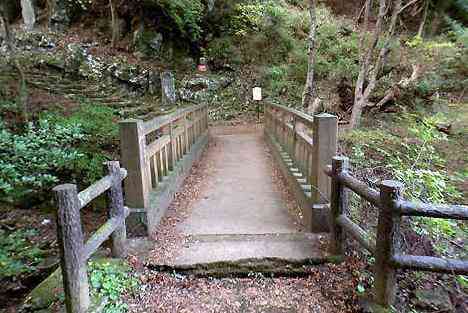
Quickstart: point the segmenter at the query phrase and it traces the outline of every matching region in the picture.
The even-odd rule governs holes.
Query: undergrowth
[[[36,266],[43,260],[44,252],[29,241],[29,238],[36,235],[36,231],[34,229],[24,230],[17,230],[9,233],[1,229],[0,230],[0,280],[5,278],[18,277],[19,275],[31,273],[36,270]]]
[[[107,302],[103,311],[105,313],[123,313],[128,311],[128,307],[122,297],[126,294],[134,292],[136,289],[138,282],[137,278],[130,272],[130,268],[125,266],[107,262],[94,262],[90,261],[88,269],[92,296],[96,296],[101,299],[106,298]]]
[[[446,156],[439,149],[440,145],[448,140],[447,135],[437,130],[437,125],[446,121],[444,114],[424,115],[407,113],[395,118],[391,126],[387,128],[375,128],[355,130],[344,137],[345,144],[350,153],[351,160],[358,172],[369,170],[376,176],[368,179],[375,188],[379,181],[385,179],[392,179],[402,181],[405,186],[404,195],[407,200],[429,203],[459,203],[463,201],[462,194],[455,185],[460,175],[450,175],[446,167]],[[458,238],[463,238],[468,231],[464,223],[452,220],[425,218],[411,218],[412,229],[418,234],[429,236],[437,251],[442,254],[454,257],[453,251],[449,249],[449,241]]]

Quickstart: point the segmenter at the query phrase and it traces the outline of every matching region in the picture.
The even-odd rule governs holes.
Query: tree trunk
[[[118,28],[116,14],[114,5],[112,0],[109,0],[109,4],[111,13],[111,22],[112,34],[111,45],[114,49],[115,47],[119,37],[119,30]]]
[[[316,0],[309,0],[309,11],[311,20],[311,24],[310,29],[308,41],[309,41],[308,64],[308,68],[307,79],[305,87],[303,92],[302,103],[304,109],[309,108],[309,113],[314,114],[313,110],[313,105],[315,96],[314,87],[314,69],[315,65],[316,43],[316,31],[317,27],[316,14]]]
[[[359,127],[363,109],[367,104],[369,97],[375,88],[376,87],[378,75],[384,63],[389,50],[390,41],[394,34],[401,9],[401,0],[395,0],[395,2],[390,24],[385,41],[377,57],[375,57],[375,51],[379,42],[383,28],[384,20],[388,10],[388,7],[385,0],[379,0],[379,13],[372,39],[364,56],[364,51],[360,50],[363,56],[360,60],[360,69],[355,91],[355,99],[350,124],[351,128]],[[366,10],[366,21],[369,18],[370,10]],[[363,37],[361,37],[361,43],[365,43]],[[364,89],[364,85],[367,80],[368,84]],[[363,32],[361,36],[365,36],[366,32]]]
[[[424,6],[424,11],[420,26],[419,25],[418,36],[422,38],[423,38],[424,34],[424,30],[427,18],[429,7],[429,0],[426,0]]]

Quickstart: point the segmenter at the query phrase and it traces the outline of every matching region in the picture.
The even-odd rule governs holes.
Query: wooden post
[[[105,162],[105,164],[108,174],[112,176],[113,180],[113,183],[107,193],[107,199],[109,207],[109,218],[121,218],[122,220],[121,226],[114,231],[112,235],[112,256],[118,258],[124,258],[127,256],[126,243],[125,211],[122,187],[122,181],[120,175],[120,165],[118,161]]]
[[[66,184],[58,186],[53,189],[58,206],[57,215],[57,229],[58,239],[61,255],[61,265],[65,295],[65,300],[66,308],[68,313],[86,313],[90,303],[86,261],[84,257],[84,238],[81,223],[78,193],[76,185]]]
[[[343,255],[344,251],[345,236],[342,227],[338,225],[337,220],[338,217],[343,214],[348,214],[349,199],[348,198],[348,191],[343,184],[342,185],[336,177],[343,172],[347,172],[349,167],[349,159],[345,157],[334,156],[332,160],[332,170],[333,176],[331,180],[330,218],[329,225],[330,223],[330,245],[329,250],[332,255]]]
[[[139,120],[125,120],[120,123],[121,155],[122,164],[129,172],[124,184],[125,188],[125,201],[128,206],[136,208],[148,208],[149,204],[149,198],[148,198],[150,186],[150,175],[146,161],[145,151],[146,145],[146,138],[143,129],[143,121]]]
[[[375,276],[376,300],[377,304],[386,307],[390,307],[394,303],[396,292],[396,270],[390,263],[393,256],[400,248],[400,227],[401,217],[394,207],[394,201],[400,200],[404,185],[396,181],[383,181],[380,186],[380,195],[381,207],[379,211],[379,215],[376,241],[377,243],[376,249]]]
[[[337,153],[337,141],[338,121],[336,116],[328,114],[320,114],[315,116],[314,115],[313,140],[313,146],[312,177],[309,179],[313,187],[312,198],[313,204],[322,204],[327,202],[330,197],[330,178],[323,171]]]

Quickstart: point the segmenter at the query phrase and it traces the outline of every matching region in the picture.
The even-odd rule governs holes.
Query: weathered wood
[[[468,261],[459,260],[455,259],[448,259],[433,257],[425,256],[403,255],[394,255],[391,261],[394,267],[404,269],[435,272],[451,274],[468,275]]]
[[[120,122],[121,160],[124,168],[126,168],[128,172],[128,176],[124,183],[125,191],[125,200],[127,205],[131,207],[140,207],[147,208],[149,203],[148,194],[151,185],[150,168],[146,162],[146,138],[143,126],[143,121],[139,120],[128,120]]]
[[[109,218],[120,218],[120,226],[116,228],[112,235],[112,256],[118,258],[124,258],[127,256],[126,245],[127,236],[126,235],[126,227],[125,222],[126,214],[123,195],[121,175],[120,176],[121,169],[118,161],[112,161],[105,164],[108,173],[112,178],[112,184],[107,194],[107,200],[109,208]]]
[[[312,201],[315,203],[326,203],[330,197],[330,178],[322,171],[336,154],[337,152],[337,141],[338,121],[336,116],[328,114],[319,114],[314,117],[313,142],[313,167],[311,171],[312,173],[310,180],[312,185],[316,187],[312,194]]]
[[[376,261],[374,267],[375,275],[376,303],[385,307],[390,307],[394,303],[396,292],[396,269],[391,265],[391,260],[394,255],[399,253],[400,247],[400,230],[401,216],[395,210],[394,203],[401,200],[401,194],[403,190],[403,184],[395,181],[383,181],[380,186],[380,197],[381,207],[379,211],[377,234]]]
[[[344,214],[348,214],[348,209],[349,203],[348,196],[348,192],[344,186],[336,177],[338,177],[340,173],[347,172],[349,167],[349,159],[345,157],[334,156],[332,160],[332,171],[333,173],[331,181],[330,210],[330,245],[329,250],[332,255],[343,255],[344,251],[344,235],[342,227],[338,222],[338,218]]]
[[[110,176],[106,176],[84,190],[80,192],[78,196],[80,205],[80,209],[84,207],[111,187],[114,178]],[[118,175],[120,182],[127,177],[127,173],[126,169],[120,168],[119,169]]]
[[[380,197],[379,192],[374,189],[370,188],[367,184],[355,178],[349,173],[341,173],[335,176],[338,180],[348,188],[366,200],[378,207],[380,207]],[[331,177],[334,177],[331,167],[327,167],[325,171],[326,174]]]
[[[301,111],[278,104],[274,104],[270,103],[269,105],[281,111],[291,114],[295,115],[300,121],[309,126],[312,126],[314,120],[313,117]]]
[[[402,215],[407,216],[420,216],[436,218],[452,219],[461,220],[468,220],[468,206],[460,205],[449,205],[433,204],[417,203],[406,201],[400,201],[396,206]]]
[[[89,238],[84,246],[83,253],[83,260],[85,261],[90,258],[105,241],[107,241],[114,231],[121,227],[125,220],[131,212],[126,208],[125,208],[124,216],[120,217],[115,217],[111,218],[105,223]]]
[[[203,108],[207,106],[207,104],[201,104],[201,105],[189,107],[190,108],[179,109],[174,112],[170,114],[157,117],[149,121],[145,122],[142,128],[145,135],[146,135],[152,132],[168,125],[174,122],[182,117],[187,114],[198,111]]]
[[[170,135],[163,135],[163,136],[159,138],[153,142],[151,144],[147,145],[145,153],[150,156],[154,155],[157,153],[165,146],[169,143],[170,143]]]
[[[57,230],[58,240],[61,254],[61,266],[63,278],[63,284],[65,292],[65,304],[68,313],[86,313],[90,303],[88,280],[86,266],[84,259],[83,235],[80,214],[80,202],[76,185],[67,184],[58,186],[53,189],[58,206],[57,215]]]
[[[369,235],[360,226],[353,222],[345,215],[342,215],[337,218],[337,224],[343,228],[346,232],[348,234],[356,240],[365,248],[371,253],[375,253],[376,249],[376,244],[369,239]]]

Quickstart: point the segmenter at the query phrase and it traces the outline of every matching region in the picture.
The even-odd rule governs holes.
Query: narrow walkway
[[[251,259],[277,258],[289,260],[322,259],[321,235],[302,233],[302,229],[288,210],[279,185],[275,185],[273,174],[273,164],[263,138],[263,130],[259,128],[233,127],[211,128],[211,145],[202,162],[208,162],[208,172],[203,190],[193,203],[188,217],[177,226],[179,232],[188,236],[188,240],[176,257],[175,264],[194,264]]]

